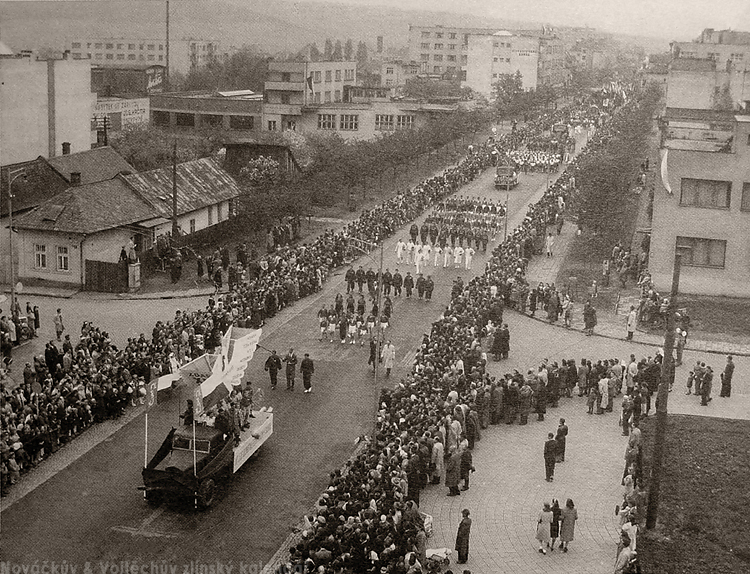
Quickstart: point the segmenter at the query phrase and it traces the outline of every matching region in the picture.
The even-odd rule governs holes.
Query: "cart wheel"
[[[198,504],[201,509],[208,509],[214,501],[216,488],[213,479],[208,479],[200,483],[198,495]]]

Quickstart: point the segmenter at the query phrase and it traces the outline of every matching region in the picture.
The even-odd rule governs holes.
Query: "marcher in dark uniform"
[[[556,462],[559,463],[564,462],[565,458],[566,442],[566,438],[568,434],[568,428],[565,423],[565,419],[561,417],[559,424],[556,434],[555,439],[558,447],[556,455]]]
[[[303,377],[304,393],[312,393],[311,380],[312,375],[314,372],[314,364],[312,359],[310,358],[309,353],[305,353],[302,361],[300,366],[300,370]]]
[[[544,456],[546,479],[548,483],[553,481],[557,448],[557,443],[554,437],[553,433],[548,433],[548,439],[544,445]]]
[[[276,388],[277,382],[277,372],[282,368],[281,360],[276,353],[276,350],[272,350],[271,355],[267,359],[264,366],[265,370],[269,372],[271,387],[273,391]]]

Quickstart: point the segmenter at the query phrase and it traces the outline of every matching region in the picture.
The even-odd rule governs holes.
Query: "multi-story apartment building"
[[[396,60],[392,61],[387,61],[381,64],[381,87],[397,87],[405,85],[408,80],[417,77],[421,74],[426,72],[426,66],[416,61],[409,61]]]
[[[490,35],[497,31],[496,29],[453,27],[440,25],[428,26],[421,26],[409,25],[409,58],[420,63],[425,66],[424,72],[431,74],[438,74],[444,77],[465,80],[468,60],[468,52],[469,36],[474,34],[483,35]]]
[[[750,116],[725,111],[677,109],[669,108],[661,121],[662,177],[655,194],[650,249],[649,269],[659,290],[669,291],[676,252],[681,254],[680,291],[684,293],[749,297],[750,293]]]
[[[220,92],[177,92],[154,94],[149,96],[150,124],[157,127],[187,131],[205,129],[222,129],[237,132],[254,132],[262,129],[262,94],[256,94],[249,90],[237,90]]]
[[[711,59],[717,61],[717,68],[724,68],[728,60],[737,69],[746,70],[750,68],[750,32],[726,30],[715,30],[707,27],[694,42],[671,42],[670,47],[673,58]]]
[[[264,87],[264,96],[263,117],[264,129],[271,131],[295,130],[301,119],[303,107],[315,104],[329,104],[343,101],[344,87],[356,85],[357,77],[357,63],[353,61],[329,61],[327,62],[270,62],[266,81]]]
[[[497,31],[490,34],[472,34],[468,36],[467,64],[464,85],[488,97],[492,96],[495,84],[501,75],[521,73],[524,90],[537,89],[540,85],[561,86],[566,82],[569,74],[564,65],[564,52],[562,42],[553,35],[528,32]]]
[[[110,38],[90,38],[76,39],[70,42],[68,47],[74,59],[89,59],[93,65],[108,67],[144,67],[167,64],[166,39],[126,37]],[[187,73],[190,69],[203,66],[213,61],[227,58],[228,54],[221,51],[218,42],[189,38],[169,40],[169,67],[171,72]]]

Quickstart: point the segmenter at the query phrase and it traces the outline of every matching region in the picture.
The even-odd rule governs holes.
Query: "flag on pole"
[[[315,91],[313,79],[313,75],[311,73],[307,78],[307,85],[309,89],[312,94],[313,98],[315,97]]]
[[[149,410],[153,407],[157,405],[158,401],[157,397],[158,385],[158,380],[153,380],[146,385],[146,409]]]
[[[663,148],[660,150],[661,158],[661,167],[660,172],[661,174],[662,184],[668,193],[668,194],[672,195],[673,193],[669,182],[668,173],[668,148]]]

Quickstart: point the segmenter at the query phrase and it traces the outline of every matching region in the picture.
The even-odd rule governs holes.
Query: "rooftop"
[[[109,145],[84,151],[50,158],[48,162],[67,182],[71,182],[71,173],[77,172],[81,174],[81,184],[85,185],[91,183],[111,179],[121,172],[132,173],[137,171]]]
[[[684,71],[707,72],[714,72],[716,69],[716,62],[712,59],[684,58],[675,58],[669,65],[669,69],[672,71]]]
[[[3,166],[0,170],[0,189],[7,190],[9,174],[16,178],[12,183],[13,199],[13,213],[17,214],[37,206],[44,201],[62,192],[69,187],[68,181],[52,168],[46,160],[40,156],[34,160]],[[0,201],[0,218],[8,215],[8,201]],[[26,177],[17,176],[21,173]]]

